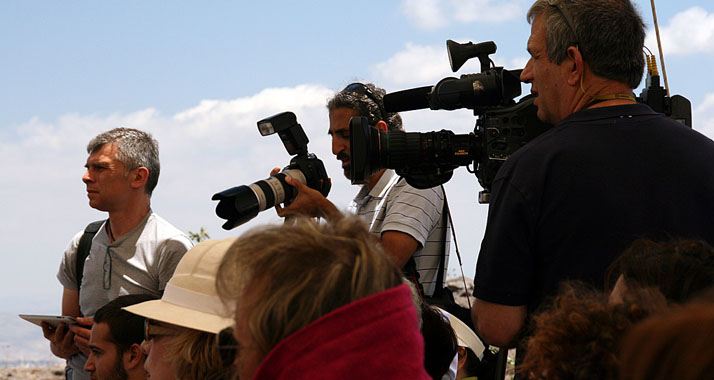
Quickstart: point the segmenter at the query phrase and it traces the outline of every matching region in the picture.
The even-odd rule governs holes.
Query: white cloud
[[[705,97],[701,104],[695,106],[693,110],[692,121],[694,129],[704,134],[710,138],[714,139],[714,93],[708,93]]]
[[[286,166],[290,158],[277,136],[259,136],[255,121],[283,111],[293,110],[310,139],[309,147],[324,163],[333,181],[329,197],[340,209],[346,209],[357,190],[343,176],[339,163],[332,154],[327,128],[328,122],[325,104],[334,91],[319,85],[304,85],[291,88],[266,89],[252,96],[229,100],[203,100],[195,106],[170,115],[164,115],[152,107],[125,114],[67,114],[53,121],[33,119],[21,124],[4,128],[0,140],[0,160],[3,164],[3,175],[0,179],[0,207],[4,223],[0,236],[5,252],[5,264],[0,270],[0,288],[17,290],[0,295],[3,306],[0,312],[10,313],[16,326],[28,324],[16,317],[16,313],[52,313],[58,311],[61,288],[55,277],[62,251],[72,236],[89,222],[107,216],[88,207],[82,179],[86,142],[98,133],[119,126],[133,127],[151,132],[160,144],[162,169],[159,183],[152,198],[152,209],[184,231],[206,228],[212,238],[232,237],[261,224],[281,222],[273,210],[266,210],[250,222],[234,230],[225,231],[220,227],[223,222],[214,213],[216,203],[210,200],[212,194],[230,187],[249,184],[267,177],[272,166]],[[457,230],[466,276],[473,276],[478,249],[485,225],[488,206],[476,204],[476,195],[480,188],[474,175],[460,167],[446,186]],[[462,135],[474,129],[475,117],[467,110],[435,112],[423,110],[403,114],[406,128],[411,131],[430,131],[448,129]],[[27,360],[43,360],[51,356],[44,339],[33,330],[34,335],[12,341],[12,351],[19,353]],[[454,254],[449,266],[454,273],[457,262]]]
[[[451,13],[454,19],[463,23],[482,22],[499,22],[508,21],[522,16],[524,13],[517,1],[509,2],[486,0],[452,0],[448,2],[451,6]]]
[[[402,3],[402,8],[404,12],[418,27],[429,30],[432,29],[436,29],[445,26],[448,22],[447,18],[441,8],[441,0],[404,0]]]
[[[81,178],[86,157],[86,142],[98,133],[119,126],[133,127],[151,132],[160,144],[162,166],[161,179],[152,199],[153,209],[183,230],[196,230],[204,226],[214,238],[234,236],[244,230],[223,231],[220,226],[223,222],[214,215],[215,202],[209,200],[213,194],[229,187],[248,184],[267,177],[272,166],[286,166],[290,159],[278,136],[259,136],[256,121],[282,111],[293,110],[310,139],[309,150],[322,159],[333,180],[333,187],[330,197],[338,207],[347,208],[356,190],[343,177],[339,163],[332,154],[327,128],[326,101],[334,91],[319,85],[303,85],[292,88],[266,89],[252,96],[228,100],[204,100],[194,106],[168,116],[152,108],[121,114],[66,114],[53,121],[33,119],[21,124],[5,128],[0,143],[0,160],[3,164],[4,174],[0,179],[0,208],[8,221],[0,231],[0,238],[7,252],[24,252],[9,256],[8,268],[16,268],[10,272],[0,269],[0,274],[5,288],[13,287],[37,294],[60,294],[61,290],[54,277],[59,263],[60,253],[71,237],[87,223],[106,216],[88,207]],[[458,133],[469,133],[476,121],[469,110],[451,112],[422,111],[404,114],[406,129],[413,131],[450,129]],[[478,185],[473,176],[460,169],[471,183],[462,196],[454,189],[453,200],[466,219],[476,205],[472,196]],[[272,210],[268,210],[244,228],[262,223],[279,221]],[[480,238],[469,231],[464,243],[475,248]],[[473,258],[468,261],[467,272],[473,270]],[[42,239],[36,239],[36,231],[42,231]]]
[[[402,5],[403,12],[420,28],[430,30],[444,27],[452,23],[463,23],[483,22],[496,23],[511,20],[522,15],[523,11],[517,1],[471,0],[451,0],[447,1],[431,0],[403,0]]]
[[[703,7],[695,6],[677,14],[671,18],[666,26],[660,28],[660,34],[665,55],[682,55],[702,53],[710,53],[714,52],[714,13],[708,13]],[[656,54],[657,49],[656,36],[653,26],[648,34],[646,41],[646,46]]]
[[[529,57],[525,56],[520,57],[512,58],[507,61],[509,63],[504,67],[507,69],[523,69],[527,63],[529,59]]]
[[[398,87],[413,86],[432,84],[444,77],[450,75],[450,71],[448,57],[445,46],[428,46],[411,43],[407,43],[404,50],[398,52],[384,62],[378,63],[372,66],[371,70],[379,83],[384,84],[385,88],[394,85]]]
[[[420,45],[408,42],[402,50],[397,52],[385,61],[373,65],[370,70],[376,82],[389,91],[413,87],[432,85],[446,77],[456,77],[464,73],[480,73],[480,65],[478,59],[473,58],[468,61],[460,68],[458,73],[453,73],[450,68],[448,56],[445,46],[425,45]],[[522,69],[528,61],[528,57],[517,57],[513,58],[501,57],[497,54],[491,57],[497,65],[510,69]]]
[[[0,269],[0,288],[18,290],[1,294],[5,313],[49,313],[58,311],[61,288],[55,277],[62,251],[72,236],[90,221],[105,218],[104,214],[88,208],[82,178],[88,140],[100,132],[119,126],[133,127],[151,132],[160,144],[162,169],[159,183],[152,198],[152,209],[184,231],[205,227],[212,238],[232,237],[260,224],[280,222],[272,209],[262,212],[256,219],[234,230],[225,231],[220,227],[223,221],[214,215],[215,203],[210,199],[213,194],[229,187],[249,184],[267,177],[272,166],[286,166],[290,158],[277,136],[260,136],[255,121],[283,111],[294,111],[310,140],[309,147],[324,163],[332,178],[332,190],[329,197],[339,208],[346,209],[357,190],[343,177],[339,163],[332,154],[327,128],[328,122],[325,104],[334,91],[319,85],[304,85],[291,88],[266,89],[252,96],[228,100],[203,100],[195,106],[167,116],[151,107],[125,114],[67,114],[52,121],[33,119],[21,124],[4,128],[0,140],[0,160],[3,164],[3,175],[0,179],[0,207],[4,223],[0,236],[5,252],[5,266]],[[457,229],[466,275],[473,276],[478,249],[485,225],[487,206],[476,204],[476,195],[480,188],[475,177],[461,167],[446,186]],[[457,134],[473,130],[475,119],[469,110],[435,112],[423,110],[403,114],[407,131],[453,130]],[[37,349],[38,357],[27,357],[38,361],[48,354],[46,349]],[[46,341],[40,335],[35,337],[40,346],[46,348]],[[449,268],[456,268],[457,260],[452,259]],[[41,299],[57,302],[37,302]]]

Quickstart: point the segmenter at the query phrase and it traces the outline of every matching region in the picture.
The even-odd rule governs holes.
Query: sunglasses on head
[[[233,327],[227,327],[219,332],[216,337],[216,343],[220,358],[223,366],[227,367],[231,366],[234,362],[240,346],[238,344],[233,334]]]
[[[350,92],[361,96],[365,96],[369,99],[376,104],[380,112],[379,119],[386,121],[386,113],[381,103],[377,97],[371,89],[363,83],[356,82],[348,85],[344,88],[342,92]]]
[[[144,320],[144,338],[147,342],[159,336],[170,336],[177,335],[177,332],[175,328],[163,326],[157,324],[152,320],[148,318]]]

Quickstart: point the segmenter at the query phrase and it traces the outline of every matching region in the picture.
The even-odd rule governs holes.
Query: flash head
[[[266,136],[271,134],[278,133],[288,153],[291,155],[307,154],[307,145],[309,141],[304,131],[298,122],[295,114],[289,111],[280,113],[264,119],[257,122],[258,129],[262,136]]]

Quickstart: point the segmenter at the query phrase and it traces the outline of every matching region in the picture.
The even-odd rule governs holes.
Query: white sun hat
[[[161,299],[148,301],[123,308],[125,310],[143,317],[184,327],[216,334],[225,328],[231,326],[234,321],[231,312],[218,297],[215,285],[215,280],[219,265],[228,249],[236,239],[234,238],[219,240],[210,240],[200,243],[188,251],[179,262],[173,275],[167,284]]]
[[[470,348],[480,361],[483,357],[483,355],[485,348],[485,346],[477,335],[471,328],[458,318],[440,308],[439,309],[448,319],[457,339],[458,346]]]

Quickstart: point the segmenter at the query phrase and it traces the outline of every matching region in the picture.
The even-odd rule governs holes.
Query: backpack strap
[[[91,223],[86,227],[82,236],[80,239],[77,250],[76,265],[77,280],[78,292],[80,290],[83,274],[83,270],[86,259],[89,255],[93,238],[99,230],[106,220],[99,220]]]

